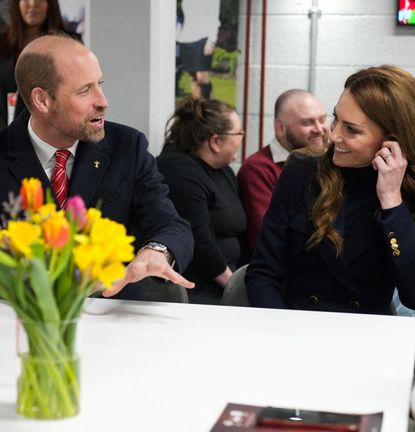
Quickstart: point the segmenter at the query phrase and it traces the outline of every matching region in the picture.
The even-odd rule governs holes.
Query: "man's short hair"
[[[15,75],[18,91],[29,111],[31,111],[31,92],[35,87],[39,87],[47,91],[53,99],[55,98],[57,89],[62,80],[58,73],[55,60],[50,52],[41,53],[27,52],[29,53],[24,53],[20,56],[16,65]]]
[[[274,110],[274,119],[276,119],[280,113],[287,100],[291,97],[297,94],[310,95],[314,95],[308,91],[301,89],[291,89],[282,93],[277,99],[275,103]]]
[[[15,75],[18,91],[29,111],[31,111],[31,92],[35,87],[39,87],[47,91],[52,98],[55,98],[58,86],[62,83],[63,79],[58,71],[55,59],[55,55],[58,51],[57,46],[54,49],[40,50],[36,52],[30,49],[24,49],[17,61],[15,71]],[[49,36],[67,39],[79,43],[79,41],[61,32],[52,32]]]

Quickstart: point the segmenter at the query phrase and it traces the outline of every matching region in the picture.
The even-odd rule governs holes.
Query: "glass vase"
[[[77,320],[53,323],[49,322],[37,322],[21,320],[18,329],[18,353],[20,360],[20,375],[18,379],[17,406],[17,413],[23,416],[38,419],[59,419],[74,416],[79,412],[80,404],[80,390],[79,371],[80,361],[76,351]]]

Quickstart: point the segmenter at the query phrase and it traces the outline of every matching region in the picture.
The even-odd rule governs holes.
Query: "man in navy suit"
[[[117,282],[106,296],[115,295],[129,283],[139,281],[148,276],[156,276],[191,289],[194,285],[180,275],[192,258],[193,250],[193,240],[189,224],[179,216],[167,196],[168,188],[162,182],[162,177],[157,170],[154,158],[147,152],[147,140],[140,131],[103,120],[108,104],[102,89],[103,77],[97,58],[90,50],[77,41],[65,36],[44,36],[30,43],[22,52],[16,66],[16,79],[19,92],[29,110],[21,115],[6,129],[0,133],[0,202],[7,200],[9,190],[18,193],[22,179],[26,177],[38,177],[46,188],[51,188],[51,179],[55,166],[55,151],[66,149],[71,152],[65,169],[69,179],[69,196],[81,195],[89,208],[100,202],[103,215],[125,225],[130,233],[137,238],[137,255],[127,268],[125,278]]]

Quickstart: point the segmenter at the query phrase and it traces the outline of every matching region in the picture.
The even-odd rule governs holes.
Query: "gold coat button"
[[[393,252],[393,256],[398,257],[400,256],[400,251],[398,250],[394,250]]]

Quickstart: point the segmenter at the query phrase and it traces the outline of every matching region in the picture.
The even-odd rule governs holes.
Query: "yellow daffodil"
[[[10,245],[13,252],[19,255],[22,255],[28,258],[32,258],[32,253],[31,246],[35,243],[41,243],[41,228],[38,226],[26,221],[10,221],[8,225],[7,234],[10,240]]]
[[[99,246],[90,244],[83,244],[76,246],[73,250],[74,260],[76,265],[81,272],[87,271],[91,272],[92,267],[97,264],[101,265],[104,261],[106,257],[102,252],[101,248]]]
[[[36,212],[31,215],[31,218],[33,222],[37,224],[41,224],[57,212],[55,203],[48,203],[39,207]]]
[[[115,281],[124,277],[125,271],[125,266],[121,263],[115,262],[106,266],[100,267],[96,267],[96,272],[93,276],[97,279],[107,288],[110,289]]]
[[[91,277],[101,282],[105,287],[110,288],[113,282],[124,276],[125,266],[121,263],[131,261],[134,257],[134,249],[132,243],[135,237],[127,235],[125,227],[106,218],[96,218],[90,229],[90,236],[84,234],[76,235],[75,238],[78,244],[73,250],[74,258],[75,263],[81,272],[87,273]]]
[[[129,261],[134,258],[134,249],[131,244],[134,240],[134,236],[127,236],[126,228],[122,225],[106,218],[97,219],[93,225],[90,233],[91,243],[97,244],[101,244],[107,256],[111,257],[112,261],[119,261],[124,262]]]
[[[90,232],[91,228],[95,223],[96,221],[100,219],[102,214],[100,210],[94,208],[90,208],[87,210],[86,217],[86,221],[83,230],[83,232],[87,234]]]

